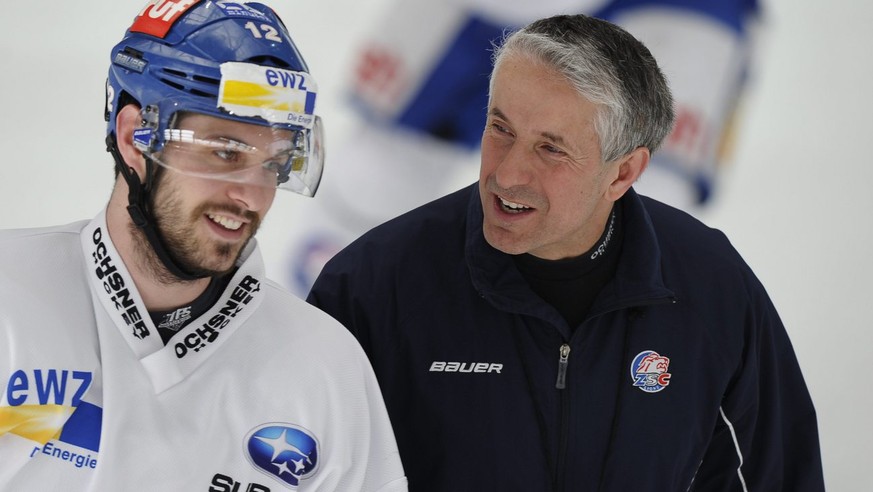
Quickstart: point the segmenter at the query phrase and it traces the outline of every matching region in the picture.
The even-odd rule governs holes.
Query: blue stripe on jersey
[[[94,451],[99,451],[99,445],[102,427],[102,408],[92,404],[82,401],[78,405],[65,424],[61,432],[60,441]]]
[[[746,20],[748,16],[758,14],[758,7],[757,0],[616,0],[611,2],[593,16],[607,20],[611,20],[624,11],[648,7],[657,8],[671,7],[684,9],[711,17],[723,23],[741,34],[745,33]]]
[[[461,28],[458,34],[424,84],[398,119],[398,126],[411,128],[472,149],[478,148],[486,118],[489,75],[491,71],[491,41],[497,41],[502,37],[505,26],[492,24],[474,16]]]

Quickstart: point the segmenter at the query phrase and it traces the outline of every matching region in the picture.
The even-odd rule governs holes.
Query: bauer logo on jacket
[[[648,393],[655,393],[660,391],[670,384],[671,374],[668,370],[669,368],[670,359],[652,350],[644,350],[637,355],[631,364],[630,371],[631,377],[633,381],[633,385]]]
[[[311,432],[297,425],[284,423],[268,423],[257,427],[247,435],[244,442],[246,455],[254,467],[260,471],[275,478],[288,485],[295,488],[299,485],[300,481],[310,478],[316,473],[318,465],[319,446],[318,442]]]

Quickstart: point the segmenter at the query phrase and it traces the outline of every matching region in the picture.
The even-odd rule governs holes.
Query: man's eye
[[[267,161],[263,163],[263,168],[270,171],[278,173],[282,172],[283,168],[285,167],[283,163],[279,161],[275,160],[270,160],[272,161]]]
[[[238,151],[230,150],[218,150],[214,152],[219,158],[230,163],[236,163],[240,158],[240,154]]]
[[[498,132],[504,134],[510,134],[510,131],[505,127],[497,123],[492,123],[492,128],[493,128]]]
[[[559,148],[555,147],[551,145],[543,145],[542,147],[546,152],[557,155],[561,155],[565,154],[565,152]]]

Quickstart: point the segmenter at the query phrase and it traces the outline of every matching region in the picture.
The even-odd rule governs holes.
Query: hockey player
[[[358,44],[357,65],[351,77],[350,89],[355,125],[332,148],[332,170],[322,192],[327,197],[306,211],[308,222],[294,230],[288,241],[286,284],[294,291],[304,296],[325,260],[369,228],[474,180],[482,127],[484,123],[492,45],[505,31],[557,13],[584,13],[618,23],[645,42],[664,67],[671,83],[677,107],[677,125],[637,186],[642,193],[693,213],[704,209],[716,187],[717,168],[728,146],[732,120],[744,87],[759,11],[757,0],[539,0],[461,0],[446,2],[427,0],[390,0],[384,13]]]
[[[107,144],[116,164],[116,183],[106,208],[92,220],[58,227],[0,232],[0,464],[0,491],[241,490],[406,491],[406,482],[382,398],[366,356],[352,336],[331,318],[286,292],[264,276],[262,257],[253,236],[279,188],[313,196],[322,174],[321,122],[314,110],[318,87],[281,20],[264,4],[201,0],[159,0],[148,3],[113,50],[106,89]]]
[[[815,411],[783,325],[763,286],[722,233],[708,228],[682,211],[637,194],[632,188],[671,129],[674,118],[673,103],[665,78],[648,49],[625,31],[605,21],[579,15],[541,19],[509,37],[495,55],[478,182],[373,229],[328,261],[308,299],[341,321],[358,337],[371,359],[386,400],[411,488],[415,491],[480,490],[519,491],[822,491],[823,481]]]

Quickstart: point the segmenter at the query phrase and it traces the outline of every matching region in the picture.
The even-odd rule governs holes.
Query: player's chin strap
[[[129,190],[128,199],[129,203],[127,210],[134,224],[141,229],[152,248],[162,263],[171,274],[182,280],[188,281],[203,278],[208,275],[197,275],[190,272],[177,263],[166,248],[158,233],[155,222],[148,205],[148,195],[153,190],[154,162],[146,156],[146,176],[144,185],[140,180],[136,172],[126,164],[119,151],[113,135],[108,135],[106,140],[107,150],[113,157],[117,168],[127,183]]]

